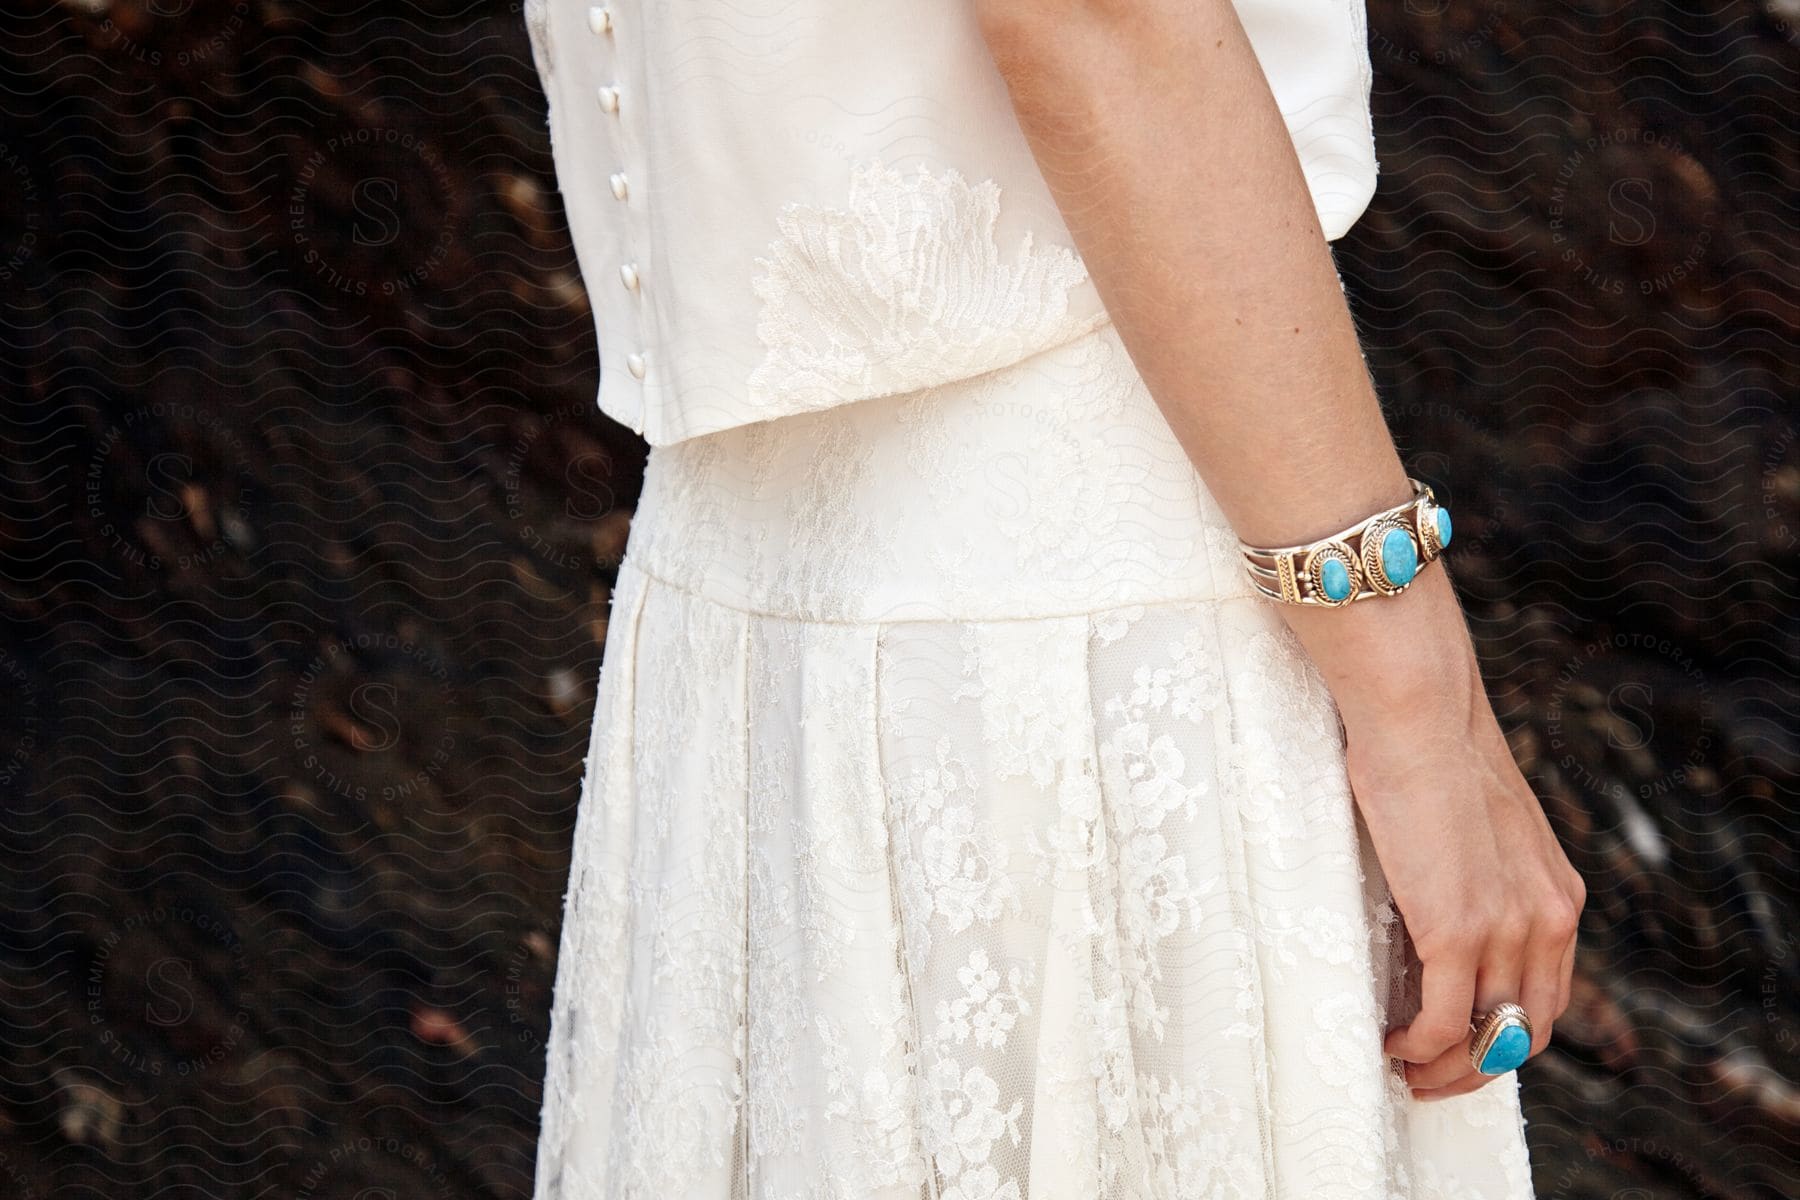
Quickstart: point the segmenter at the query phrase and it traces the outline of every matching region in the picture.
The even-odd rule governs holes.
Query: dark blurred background
[[[555,190],[540,96],[516,4],[475,0],[314,7],[280,0],[17,0],[0,17],[0,423],[6,449],[0,532],[0,1198],[528,1198],[561,893],[612,583],[640,476],[643,445],[597,414],[591,317]],[[1615,0],[1373,0],[1369,13],[1382,189],[1338,253],[1377,378],[1411,466],[1446,494],[1458,520],[1453,560],[1514,745],[1590,887],[1573,1008],[1523,1075],[1540,1197],[1783,1197],[1800,1193],[1800,926],[1795,920],[1800,790],[1800,0],[1739,0],[1683,7]]]

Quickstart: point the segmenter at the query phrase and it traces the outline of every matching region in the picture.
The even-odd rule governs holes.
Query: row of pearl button
[[[610,8],[596,5],[588,8],[588,26],[595,36],[610,35],[613,31],[613,22]],[[621,92],[617,85],[606,85],[597,89],[597,100],[602,111],[617,116],[621,106]],[[626,262],[620,266],[621,283],[634,295],[640,292],[640,277],[635,263]],[[626,201],[629,194],[628,180],[623,170],[610,174],[609,183],[613,196],[620,202]],[[626,356],[626,367],[634,378],[641,380],[646,376],[647,364],[643,354],[634,352]]]

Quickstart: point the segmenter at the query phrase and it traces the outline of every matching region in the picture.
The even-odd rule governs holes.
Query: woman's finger
[[[1430,1063],[1466,1037],[1475,989],[1475,970],[1478,959],[1475,949],[1467,946],[1455,946],[1451,949],[1433,955],[1424,962],[1421,989],[1422,1002],[1419,1012],[1409,1024],[1390,1032],[1383,1043],[1386,1053],[1410,1063]]]
[[[1553,1024],[1560,1011],[1559,1002],[1564,986],[1563,962],[1573,938],[1572,921],[1564,922],[1560,914],[1552,914],[1549,922],[1536,928],[1527,949],[1527,957],[1518,1001],[1525,1009],[1533,1033],[1529,1055],[1534,1056],[1543,1050],[1550,1040]]]
[[[1448,1086],[1461,1081],[1472,1072],[1468,1057],[1469,1037],[1466,1033],[1461,1040],[1429,1063],[1421,1064],[1407,1064],[1405,1074],[1409,1086],[1416,1096],[1421,1089],[1429,1090]]]
[[[1493,940],[1488,942],[1481,966],[1474,975],[1473,1011],[1484,1011],[1500,1003],[1517,999],[1527,955],[1527,940],[1517,926],[1508,927],[1503,924],[1495,928]],[[1469,1027],[1469,1016],[1465,1016],[1461,1035],[1455,1044],[1429,1063],[1408,1067],[1406,1074],[1409,1083],[1415,1090],[1444,1088],[1465,1081],[1466,1077],[1478,1074],[1467,1056],[1473,1035]]]
[[[1559,991],[1554,1014],[1555,1019],[1560,1019],[1569,1007],[1572,996],[1572,976],[1578,938],[1571,938],[1562,955],[1559,966]]]
[[[1438,1088],[1412,1091],[1414,1099],[1429,1102],[1469,1093],[1501,1077],[1471,1072],[1469,1075],[1453,1084]]]

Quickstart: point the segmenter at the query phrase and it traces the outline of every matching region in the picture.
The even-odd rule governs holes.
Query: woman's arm
[[[1412,495],[1378,405],[1333,263],[1286,126],[1229,0],[974,0],[986,39],[1039,165],[1124,344],[1173,430],[1240,537],[1254,544],[1290,545],[1322,536]],[[1467,1090],[1483,1081],[1466,1063],[1469,1012],[1509,999],[1523,1003],[1536,1028],[1535,1054],[1567,1004],[1576,922],[1585,893],[1512,759],[1483,689],[1469,633],[1445,571],[1435,569],[1402,594],[1331,610],[1280,606],[1331,689],[1346,725],[1351,782],[1390,885],[1425,965],[1423,1012],[1389,1039],[1388,1051],[1406,1060],[1414,1089]]]

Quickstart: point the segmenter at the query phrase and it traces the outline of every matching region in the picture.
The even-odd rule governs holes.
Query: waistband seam
[[[646,568],[627,552],[617,568],[620,574],[629,571],[654,584],[718,607],[747,615],[800,623],[851,626],[880,626],[918,623],[967,624],[987,624],[1066,619],[1091,616],[1139,607],[1156,606],[1217,604],[1240,601],[1265,604],[1273,603],[1248,587],[1238,592],[1184,593],[1105,604],[1092,607],[1024,615],[983,616],[958,616],[954,615],[907,617],[879,616],[851,618],[816,616],[776,610],[719,599],[691,585],[675,581]]]

